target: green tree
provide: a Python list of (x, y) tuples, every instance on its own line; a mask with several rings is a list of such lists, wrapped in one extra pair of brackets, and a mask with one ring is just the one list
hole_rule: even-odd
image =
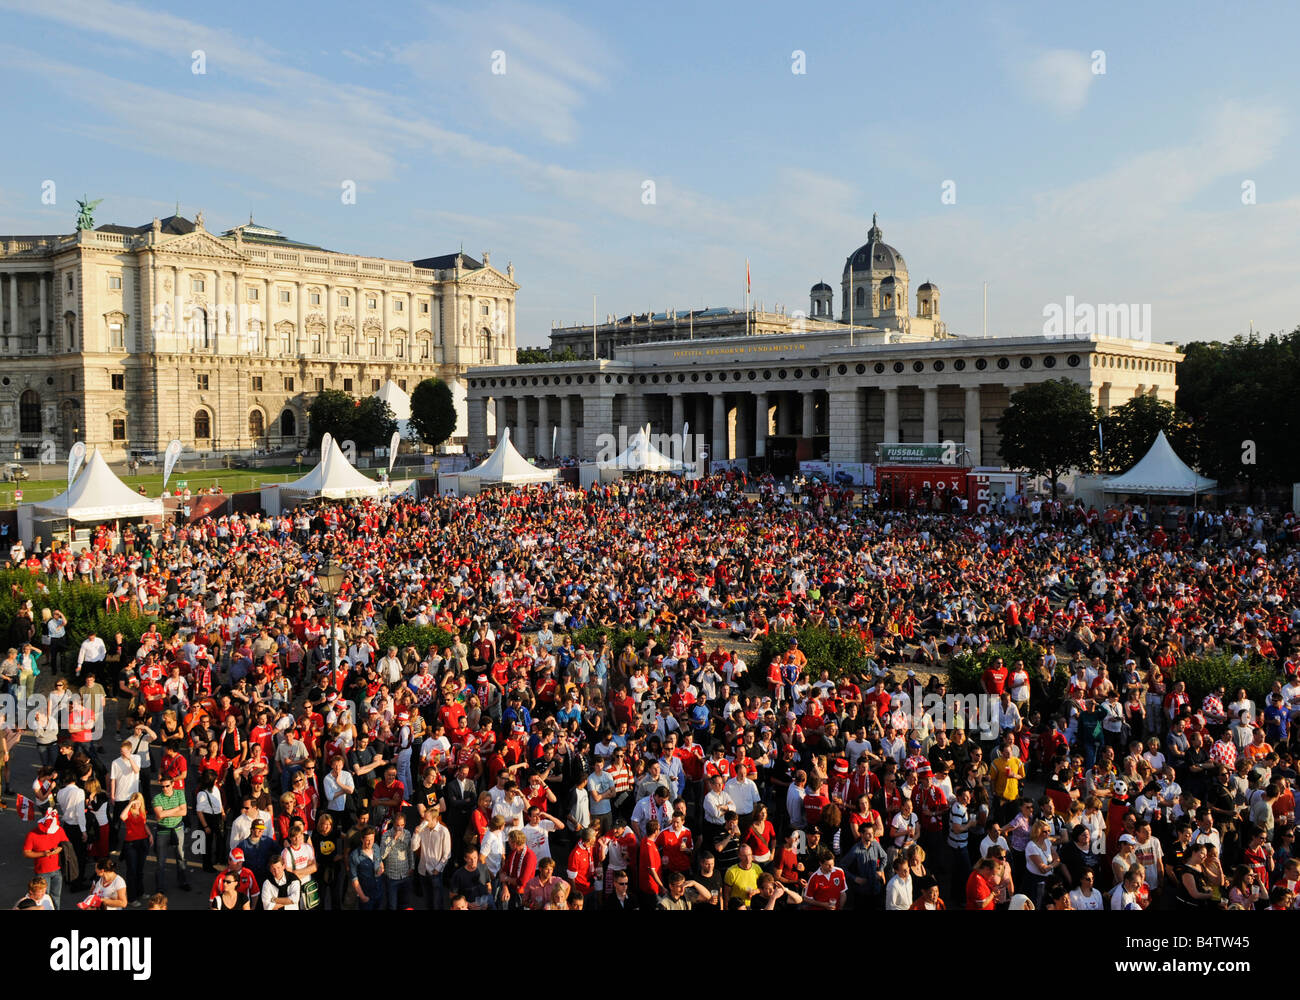
[(319, 448), (322, 437), (327, 432), (337, 441), (353, 439), (352, 434), (358, 402), (352, 395), (339, 390), (327, 389), (317, 394), (308, 406), (309, 427), (308, 450)]
[(555, 352), (547, 348), (521, 348), (517, 350), (517, 364), (532, 364), (570, 362), (581, 360), (571, 347), (566, 347), (563, 351)]
[(350, 437), (356, 444), (359, 449), (372, 449), (379, 446), (387, 446), (397, 428), (396, 419), (388, 402), (374, 395), (360, 401), (354, 409)]
[(1106, 471), (1123, 472), (1130, 468), (1147, 453), (1160, 431), (1164, 431), (1175, 451), (1187, 462), (1194, 462), (1194, 454), (1190, 421), (1171, 403), (1146, 395), (1141, 395), (1116, 408), (1101, 419), (1104, 442), (1104, 452), (1100, 458)]
[(411, 411), (410, 426), (415, 429), (424, 444), (435, 447), (450, 438), (456, 428), (456, 412), (451, 390), (444, 382), (438, 379), (425, 379), (417, 385), (411, 396)]
[(1061, 378), (1027, 386), (1011, 396), (1009, 405), (998, 422), (1002, 456), (1010, 467), (1024, 469), (1033, 475), (1048, 475), (1051, 481), (1053, 499), (1056, 495), (1060, 473), (1072, 468), (1091, 468), (1095, 438), (1095, 418), (1088, 390), (1076, 383)]

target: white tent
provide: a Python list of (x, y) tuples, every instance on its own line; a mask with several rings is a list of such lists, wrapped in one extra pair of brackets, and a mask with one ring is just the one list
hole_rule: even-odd
[(111, 470), (98, 449), (91, 454), (67, 491), (45, 502), (33, 505), (35, 517), (63, 519), (79, 522), (91, 522), (157, 516), (163, 515), (163, 505), (161, 499), (143, 496), (121, 481)]
[(414, 436), (409, 427), (409, 422), (411, 415), (411, 402), (409, 394), (389, 378), (373, 395), (387, 402), (396, 421), (399, 433), (404, 440)]
[(624, 472), (650, 472), (681, 473), (685, 471), (684, 464), (665, 455), (652, 443), (648, 424), (633, 436), (624, 452), (613, 459), (596, 463), (601, 470), (614, 470)]
[(1168, 495), (1186, 495), (1210, 491), (1217, 485), (1216, 481), (1201, 476), (1182, 461), (1174, 451), (1162, 430), (1145, 456), (1126, 472), (1105, 481), (1104, 490), (1109, 493)]
[(309, 473), (297, 480), (280, 487), (281, 495), (293, 503), (313, 498), (336, 499), (377, 496), (386, 489), (377, 481), (366, 477), (347, 461), (337, 443), (331, 438), (320, 461)]
[(494, 484), (529, 484), (555, 481), (559, 474), (558, 469), (542, 469), (531, 464), (519, 453), (510, 440), (509, 428), (503, 428), (499, 436), (500, 440), (491, 455), (481, 464), (460, 474), (459, 479), (460, 493), (475, 492), (483, 485)]

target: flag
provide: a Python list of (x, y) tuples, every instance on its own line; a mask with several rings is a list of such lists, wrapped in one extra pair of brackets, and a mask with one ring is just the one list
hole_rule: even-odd
[(395, 430), (392, 435), (389, 447), (389, 454), (388, 471), (391, 476), (399, 449), (400, 441), (400, 432)]
[(1099, 420), (1098, 426), (1099, 446), (1099, 450), (1104, 454), (1104, 443), (1103, 424)]
[(183, 446), (181, 442), (177, 439), (173, 439), (168, 445), (165, 451), (164, 458), (164, 468), (163, 489), (166, 490), (167, 483), (174, 468), (181, 454)]
[(35, 805), (33, 801), (19, 793), (16, 798), (16, 811), (20, 820), (29, 822), (35, 820)]
[(68, 460), (68, 489), (70, 490), (77, 475), (84, 462), (86, 451), (85, 443), (78, 441), (69, 449)]
[(81, 910), (85, 910), (101, 908), (103, 903), (102, 898), (92, 893), (91, 895), (78, 902), (77, 907)]
[(749, 259), (747, 257), (746, 264), (746, 278), (747, 294), (749, 294), (752, 290)]

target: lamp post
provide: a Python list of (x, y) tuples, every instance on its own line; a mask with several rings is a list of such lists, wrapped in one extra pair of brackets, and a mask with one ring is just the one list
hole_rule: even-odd
[(336, 605), (335, 598), (345, 577), (345, 571), (327, 556), (324, 564), (316, 573), (318, 585), (327, 598), (329, 606), (329, 649), (331, 676), (336, 667), (335, 618)]

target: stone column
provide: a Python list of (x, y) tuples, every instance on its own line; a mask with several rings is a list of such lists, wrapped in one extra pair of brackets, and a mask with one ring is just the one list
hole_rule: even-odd
[(938, 397), (938, 387), (928, 387), (923, 389), (923, 440), (927, 443), (934, 443), (939, 441)]
[(302, 282), (295, 283), (296, 313), (296, 355), (301, 356), (306, 353), (305, 328), (304, 329), (305, 317), (304, 288)]
[(812, 438), (815, 434), (815, 390), (807, 390), (802, 395), (802, 436), (806, 438)]
[(508, 426), (507, 400), (505, 396), (495, 397), (496, 415), (496, 429), (497, 443), (499, 444), (501, 440), (503, 432)]
[(611, 433), (613, 402), (612, 397), (592, 394), (582, 396), (583, 418), (582, 445), (579, 453), (582, 458), (590, 460), (596, 456), (598, 449), (597, 440), (600, 435)]
[(560, 397), (560, 412), (558, 441), (557, 441), (559, 452), (562, 456), (573, 456), (573, 434), (572, 397), (566, 393)]
[(325, 288), (326, 314), (326, 329), (324, 347), (326, 355), (332, 357), (334, 353), (335, 317), (334, 313), (335, 305), (335, 293), (333, 287), (326, 283)]
[(277, 337), (272, 321), (273, 299), (275, 291), (272, 280), (265, 278), (263, 333), (263, 350), (266, 357), (273, 357), (278, 350), (278, 346), (272, 347), (273, 341)]
[(770, 416), (768, 402), (768, 394), (764, 392), (755, 393), (755, 432), (754, 457), (765, 457), (767, 440), (770, 432)]
[[(46, 274), (42, 272), (39, 279), (39, 315), (40, 343), (37, 350), (42, 353), (50, 353), (49, 330), (48, 324), (47, 297), (48, 287)], [(124, 275), (123, 286), (123, 295), (125, 304), (126, 282)], [(123, 335), (124, 339), (128, 334), (124, 325)]]
[(884, 388), (885, 397), (884, 402), (884, 427), (882, 443), (899, 443), (899, 410), (898, 389), (894, 386)]
[(552, 432), (549, 408), (549, 396), (543, 394), (537, 398), (537, 426), (535, 451), (539, 458), (550, 459), (554, 457), (552, 453)]
[(828, 432), (830, 440), (830, 461), (855, 463), (864, 461), (864, 441), (866, 434), (865, 420), (866, 410), (864, 393), (858, 387), (831, 388), (828, 399)]
[(752, 402), (751, 394), (741, 392), (736, 398), (735, 445), (735, 457), (740, 458), (747, 458), (753, 455), (753, 445), (752, 420), (750, 414), (750, 406)]
[(388, 312), (388, 294), (386, 290), (380, 288), (379, 299), (381, 330), (381, 357), (388, 358), (391, 350), (391, 339)]
[[(180, 265), (172, 265), (173, 275), (173, 320), (176, 333), (175, 344), (172, 350), (179, 352), (189, 347), (190, 331), (186, 329), (185, 318), (183, 312), (183, 299), (181, 269)], [(87, 346), (83, 343), (83, 349)]]
[(215, 319), (213, 330), (213, 353), (220, 353), (226, 330), (225, 317), (225, 312), (223, 304), (222, 273), (218, 268), (215, 273), (214, 299)]
[(965, 388), (964, 448), (969, 452), (969, 460), (972, 466), (982, 465), (981, 450), (981, 397), (979, 385)]
[(488, 450), (487, 439), (487, 397), (471, 398), (468, 402), (468, 448), (470, 452), (480, 453)]
[[(362, 306), (364, 290), (359, 284), (356, 288), (353, 298), (354, 308), (353, 359), (363, 356), (363, 344), (365, 340), (363, 329), (363, 315)], [(502, 425), (498, 423), (498, 432)]]
[[(3, 272), (0, 272), (0, 334), (4, 334), (4, 325), (6, 310), (4, 299), (4, 294), (3, 281), (5, 276)], [(8, 349), (7, 334), (4, 338), (4, 346), (6, 350)], [(14, 332), (16, 335), (16, 328)]]
[(710, 460), (725, 460), (729, 458), (728, 447), (729, 434), (728, 421), (728, 412), (724, 394), (718, 389), (712, 396), (712, 445), (710, 451)]
[(793, 408), (792, 401), (788, 392), (778, 392), (776, 399), (778, 435), (789, 436), (794, 433)]
[(525, 395), (515, 399), (516, 409), (516, 427), (513, 435), (513, 439), (516, 449), (524, 456), (530, 456), (528, 430), (528, 399)]

